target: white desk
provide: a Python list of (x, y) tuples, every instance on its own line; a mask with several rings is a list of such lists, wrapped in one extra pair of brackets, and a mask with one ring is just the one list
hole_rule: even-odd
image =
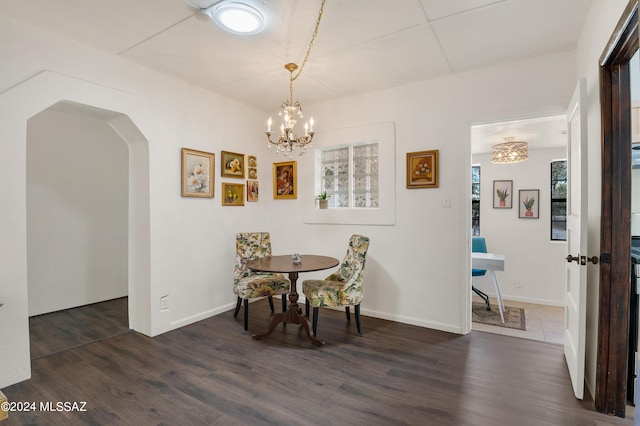
[(504, 323), (504, 306), (498, 281), (494, 271), (504, 271), (504, 264), (505, 258), (504, 254), (486, 253), (472, 252), (472, 268), (479, 269), (486, 269), (492, 278), (496, 295), (496, 298), (498, 302), (502, 323)]

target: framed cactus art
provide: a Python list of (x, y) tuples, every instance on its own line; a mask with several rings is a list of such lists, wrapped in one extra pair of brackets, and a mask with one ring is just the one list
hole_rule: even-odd
[(519, 190), (519, 218), (530, 219), (539, 219), (539, 190), (528, 189), (524, 190)]
[(493, 180), (493, 208), (512, 209), (513, 191), (513, 180)]

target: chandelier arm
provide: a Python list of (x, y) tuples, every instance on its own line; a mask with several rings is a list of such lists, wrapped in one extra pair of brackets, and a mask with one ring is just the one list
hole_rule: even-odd
[(318, 16), (315, 26), (315, 29), (309, 44), (306, 54), (302, 63), (296, 75), (291, 74), (291, 82), (295, 80), (300, 76), (310, 54), (313, 44), (318, 33), (319, 27), (323, 13), (323, 10), (326, 0), (322, 0), (322, 1)]

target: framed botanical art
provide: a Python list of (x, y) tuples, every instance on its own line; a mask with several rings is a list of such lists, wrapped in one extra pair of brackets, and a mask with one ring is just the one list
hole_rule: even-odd
[(222, 185), (222, 206), (244, 206), (244, 184), (239, 184), (223, 182)]
[(233, 152), (221, 151), (221, 169), (222, 177), (237, 178), (244, 179), (245, 175), (245, 167), (244, 154), (232, 153)]
[(512, 208), (513, 192), (513, 180), (493, 180), (493, 208), (503, 208), (508, 209)]
[(438, 175), (439, 171), (438, 158), (439, 150), (429, 150), (431, 151), (410, 152), (406, 154), (406, 188), (438, 188)]
[(193, 197), (214, 198), (214, 166), (215, 155), (211, 153), (184, 148), (182, 148), (181, 173), (181, 195), (184, 197)]
[(539, 190), (535, 189), (528, 189), (524, 190), (519, 190), (519, 218), (532, 219), (539, 219)]
[(247, 181), (247, 201), (250, 202), (257, 202), (259, 199), (259, 188), (258, 181)]
[(297, 199), (297, 176), (296, 161), (289, 161), (287, 162), (273, 163), (273, 177), (274, 199)]

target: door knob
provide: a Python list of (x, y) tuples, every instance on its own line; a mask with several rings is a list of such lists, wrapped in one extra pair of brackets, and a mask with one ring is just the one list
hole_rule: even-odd
[(567, 262), (570, 263), (573, 261), (576, 261), (574, 262), (579, 263), (579, 256), (573, 256), (569, 254), (566, 258)]
[(599, 259), (598, 256), (594, 256), (590, 257), (587, 257), (587, 262), (590, 262), (594, 264), (598, 264)]

